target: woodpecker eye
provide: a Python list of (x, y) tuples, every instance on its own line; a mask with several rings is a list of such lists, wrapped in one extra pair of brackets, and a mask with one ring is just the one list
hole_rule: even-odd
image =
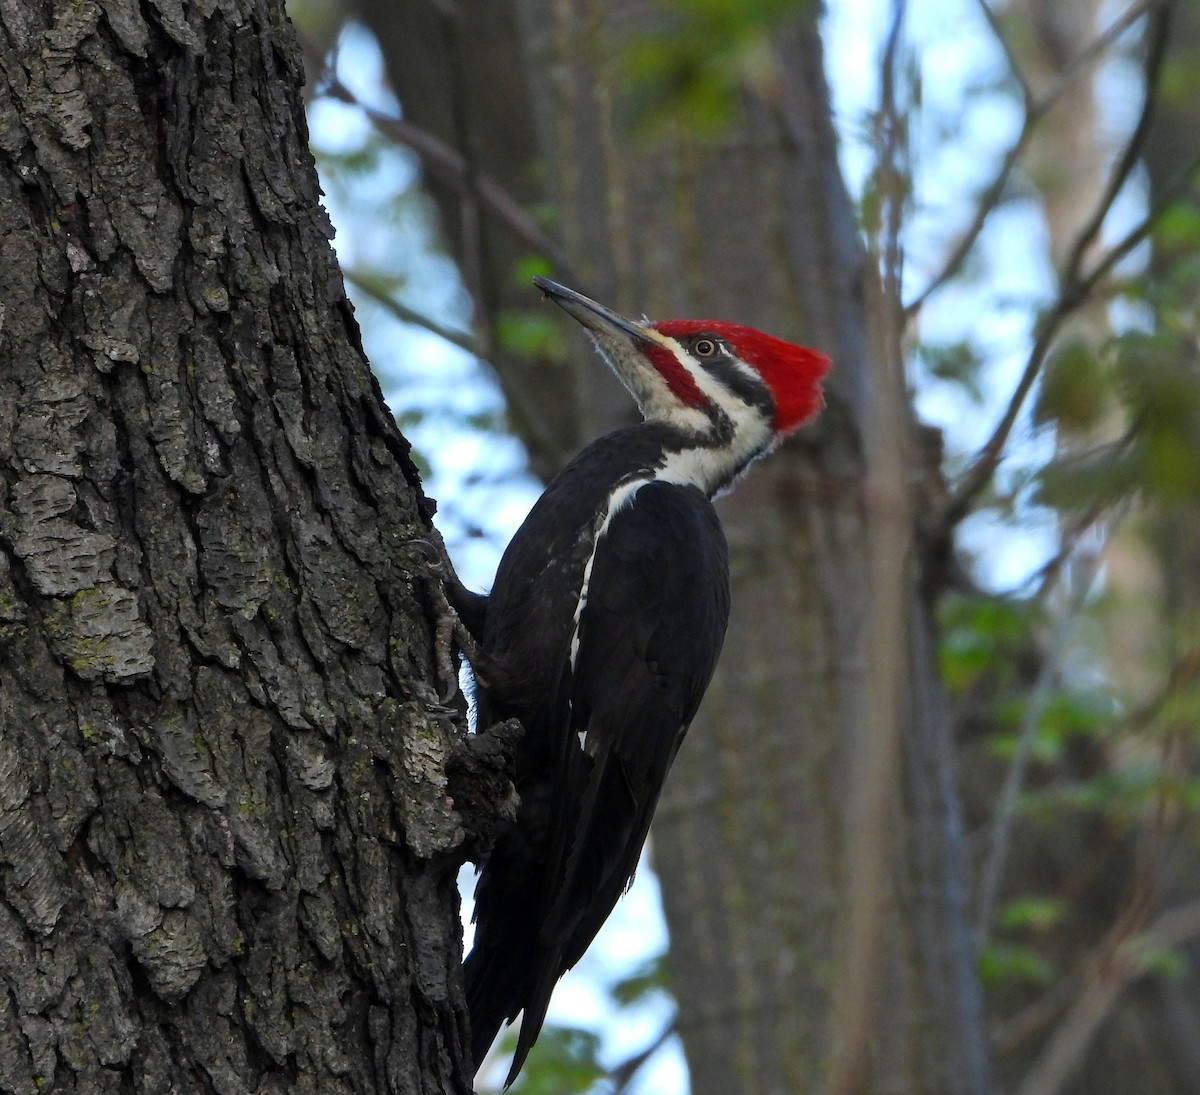
[(718, 352), (718, 346), (714, 340), (707, 338), (701, 338), (696, 341), (693, 346), (694, 353), (700, 357), (707, 357), (712, 356)]

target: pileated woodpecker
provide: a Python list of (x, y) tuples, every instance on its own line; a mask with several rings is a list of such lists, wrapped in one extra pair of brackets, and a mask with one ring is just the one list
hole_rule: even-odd
[(636, 400), (646, 421), (595, 440), (553, 479), (505, 551), (487, 602), (453, 582), (452, 600), (480, 641), (474, 665), (480, 726), (515, 717), (524, 725), (512, 775), (521, 800), (515, 826), (498, 840), (484, 865), (476, 890), (474, 946), (464, 965), (475, 1065), (480, 1063), (502, 1024), (525, 1012), (507, 1085), (512, 1083), (537, 1037), (556, 981), (580, 959), (632, 878), (665, 777), (713, 673), (725, 633), (730, 601), (727, 543), (710, 499), (733, 484), (751, 462), (816, 413), (822, 404), (820, 381), (830, 366), (825, 356), (743, 326), (713, 321), (632, 322), (569, 288), (540, 277), (533, 279), (541, 291), (580, 323)]

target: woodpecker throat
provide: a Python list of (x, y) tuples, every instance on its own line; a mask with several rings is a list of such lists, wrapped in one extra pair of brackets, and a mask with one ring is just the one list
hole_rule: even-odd
[(731, 486), (749, 465), (820, 410), (828, 357), (746, 327), (712, 320), (633, 321), (566, 287), (540, 277), (533, 280), (543, 293), (579, 322), (637, 402), (645, 421), (590, 443), (548, 486), (503, 554), (492, 591), (485, 600), (452, 581), (449, 593), (464, 620), (477, 621), (480, 728), (513, 717), (525, 727), (512, 776), (521, 801), (515, 826), (499, 839), (482, 868), (476, 892), (474, 947), (464, 963), (474, 1059), (478, 1068), (501, 1025), (525, 1013), (506, 1086), (514, 1080), (540, 1030), (555, 983), (583, 954), (632, 878), (664, 780), (716, 666), (729, 614), (728, 548), (710, 498)]

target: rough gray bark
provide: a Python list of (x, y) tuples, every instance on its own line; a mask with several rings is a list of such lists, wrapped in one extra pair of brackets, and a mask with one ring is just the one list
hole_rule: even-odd
[(0, 0), (0, 797), (0, 1089), (6, 1091), (467, 1092), (454, 869), (472, 822), (451, 797), (461, 724), (437, 700), (426, 555), (410, 543), (427, 535), (431, 508), (363, 357), (330, 247), (299, 99), (301, 61), (281, 4), (260, 0), (207, 4)]
[[(783, 67), (770, 99), (747, 97), (743, 117), (714, 144), (629, 135), (616, 56), (625, 37), (656, 21), (654, 4), (520, 2), (520, 57), (511, 54), (511, 33), (476, 42), (509, 66), (525, 65), (545, 193), (558, 211), (561, 240), (587, 291), (626, 312), (735, 318), (826, 349), (836, 359), (829, 406), (821, 422), (753, 472), (723, 507), (735, 564), (735, 613), (720, 672), (673, 772), (655, 828), (655, 855), (671, 930), (680, 1019), (696, 1093), (816, 1090), (830, 1068), (834, 943), (846, 910), (847, 794), (856, 777), (855, 735), (864, 714), (866, 634), (872, 626), (865, 542), (879, 500), (866, 498), (863, 433), (878, 365), (868, 347), (864, 260), (839, 175), (818, 37), (811, 23), (777, 42)], [(914, 642), (901, 656), (910, 681), (906, 791), (897, 786), (890, 809), (895, 871), (889, 878), (870, 1090), (981, 1093), (987, 1083), (981, 1000), (967, 925), (962, 837), (949, 728), (919, 583), (938, 562), (941, 546), (917, 538), (918, 553), (902, 598)], [(524, 118), (497, 119), (470, 49), (462, 44), (453, 83), (426, 102), (408, 64), (391, 63), (406, 111), (472, 156), (498, 146), (474, 143), (475, 135), (524, 126)], [(604, 376), (582, 346), (573, 377), (587, 377), (538, 412), (587, 424), (586, 435), (614, 425), (613, 403), (595, 398)], [(469, 41), (481, 4), (467, 2), (437, 24), (444, 40)], [(917, 522), (927, 513), (929, 495), (919, 493), (912, 505)], [(910, 481), (925, 481), (924, 464), (905, 469)], [(500, 160), (480, 159), (482, 168), (498, 174)], [(487, 276), (508, 279), (511, 271), (498, 264)]]

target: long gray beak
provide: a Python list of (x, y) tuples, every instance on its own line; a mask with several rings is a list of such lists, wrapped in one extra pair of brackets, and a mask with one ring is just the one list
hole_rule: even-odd
[(642, 342), (661, 342), (661, 338), (652, 333), (645, 327), (615, 312), (574, 290), (541, 276), (534, 276), (532, 280), (545, 296), (554, 302), (591, 332), (603, 336), (621, 335)]

